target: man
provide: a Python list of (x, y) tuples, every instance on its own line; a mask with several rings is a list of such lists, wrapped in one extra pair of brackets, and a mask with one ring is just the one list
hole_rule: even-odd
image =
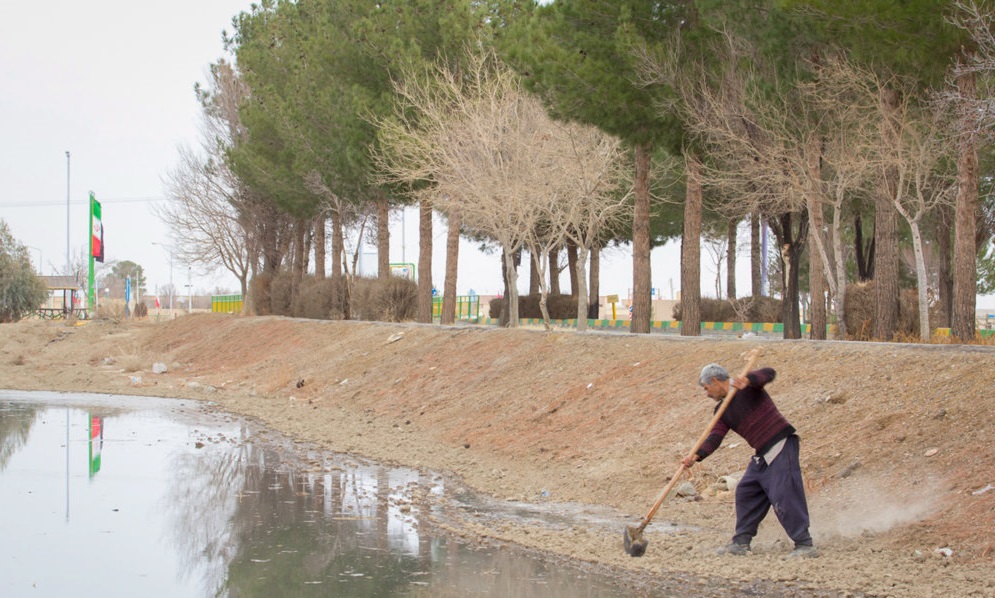
[(817, 556), (809, 530), (809, 517), (799, 462), (799, 440), (795, 429), (781, 414), (763, 387), (777, 376), (774, 369), (764, 368), (749, 372), (746, 376), (732, 379), (723, 367), (713, 363), (702, 368), (699, 383), (708, 396), (721, 404), (731, 385), (737, 389), (733, 399), (700, 448), (683, 459), (684, 466), (689, 468), (696, 462), (704, 459), (717, 449), (730, 428), (742, 436), (756, 452), (736, 489), (736, 530), (731, 543), (718, 551), (719, 554), (745, 555), (748, 551), (760, 524), (772, 506), (780, 523), (795, 545), (788, 558)]

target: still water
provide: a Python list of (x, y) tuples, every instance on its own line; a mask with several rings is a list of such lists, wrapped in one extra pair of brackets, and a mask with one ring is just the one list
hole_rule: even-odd
[(571, 597), (636, 595), (613, 577), (505, 547), (480, 547), (457, 542), (432, 529), (427, 517), (440, 501), (418, 500), (427, 493), (443, 497), (448, 491), (442, 477), (411, 469), (387, 467), (352, 457), (306, 449), (244, 418), (211, 412), (198, 402), (165, 399), (0, 391), (0, 596), (198, 597), (203, 596), (460, 596)]

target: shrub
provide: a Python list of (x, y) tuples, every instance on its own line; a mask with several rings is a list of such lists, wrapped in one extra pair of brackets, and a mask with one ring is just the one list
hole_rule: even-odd
[[(769, 297), (762, 296), (760, 297), (746, 297), (733, 300), (708, 298), (702, 298), (700, 304), (700, 319), (704, 322), (767, 322), (774, 323), (781, 322), (781, 300)], [(673, 309), (673, 317), (675, 321), (682, 321), (681, 306), (679, 302)]]
[(317, 280), (312, 276), (308, 276), (302, 281), (298, 291), (298, 296), (294, 311), (294, 316), (315, 319), (326, 319), (341, 318), (343, 290), (339, 289), (338, 296), (333, 295), (332, 281), (328, 278)]
[(871, 281), (862, 283), (851, 283), (847, 287), (844, 304), (847, 337), (852, 340), (870, 340), (873, 329), (874, 311), (873, 293), (874, 283)]
[[(847, 292), (844, 304), (848, 338), (852, 340), (872, 340), (875, 314), (874, 280), (863, 283), (854, 283), (847, 286)], [(919, 328), (918, 295), (916, 289), (901, 289), (899, 297), (899, 309), (896, 319), (894, 337), (900, 339), (918, 339), (928, 343), (929, 339), (920, 339)], [(941, 314), (938, 304), (929, 308), (930, 327), (934, 329), (941, 320)]]
[(399, 277), (391, 276), (386, 278), (357, 278), (353, 279), (352, 302), (352, 311), (360, 320), (379, 321), (398, 321), (415, 320), (417, 313), (417, 283)]
[(293, 316), (292, 306), (293, 280), (293, 275), (290, 273), (280, 273), (272, 278), (269, 288), (269, 305), (272, 315)]
[[(561, 294), (547, 296), (547, 309), (550, 319), (554, 320), (575, 319), (577, 315), (577, 304), (576, 299), (573, 295)], [(519, 318), (543, 318), (539, 304), (541, 295), (520, 295), (519, 300)], [(506, 304), (506, 297), (491, 299), (489, 306), (489, 314), (492, 319), (500, 319)]]
[(95, 317), (99, 319), (104, 319), (119, 320), (124, 319), (125, 313), (125, 302), (121, 299), (98, 299), (97, 308)]
[[(346, 282), (344, 278), (337, 293), (333, 293), (331, 279), (316, 280), (312, 275), (306, 276), (297, 283), (295, 292), (293, 277), (291, 273), (280, 273), (275, 276), (258, 275), (250, 282), (250, 290), (258, 316), (267, 314), (318, 319), (342, 318), (345, 312)], [(396, 321), (415, 320), (417, 312), (417, 284), (412, 281), (392, 276), (384, 279), (374, 278), (356, 278), (352, 279), (351, 302), (351, 313), (358, 319), (373, 321)]]

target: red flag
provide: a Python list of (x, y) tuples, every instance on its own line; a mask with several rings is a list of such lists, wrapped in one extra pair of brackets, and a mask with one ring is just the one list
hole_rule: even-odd
[(160, 307), (160, 302), (158, 296), (156, 296), (155, 299), (155, 306), (158, 310)]

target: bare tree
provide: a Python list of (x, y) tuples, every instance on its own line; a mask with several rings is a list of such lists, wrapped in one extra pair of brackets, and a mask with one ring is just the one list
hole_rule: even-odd
[[(837, 334), (841, 339), (847, 335), (845, 309), (847, 285), (846, 254), (843, 232), (843, 215), (848, 202), (854, 195), (868, 194), (877, 169), (873, 157), (879, 149), (877, 97), (862, 84), (867, 79), (858, 77), (852, 64), (843, 57), (828, 57), (816, 71), (818, 75), (815, 81), (799, 85), (803, 101), (812, 108), (817, 116), (818, 134), (809, 138), (809, 142), (820, 146), (808, 148), (804, 181), (811, 186), (809, 210), (812, 215), (814, 251), (822, 266), (837, 325)], [(828, 225), (823, 224), (822, 211), (830, 209), (831, 219)]]
[(726, 262), (729, 250), (728, 237), (706, 234), (702, 237), (703, 245), (709, 258), (710, 264), (715, 267), (714, 289), (715, 297), (721, 299), (722, 297), (722, 283), (723, 263)]
[[(902, 100), (896, 108), (882, 112), (881, 121), (895, 132), (893, 145), (882, 148), (877, 160), (881, 171), (890, 170), (896, 173), (892, 201), (897, 211), (910, 226), (915, 259), (919, 309), (920, 336), (924, 341), (930, 338), (928, 290), (929, 286), (921, 228), (925, 216), (942, 206), (952, 205), (957, 191), (955, 174), (950, 167), (954, 162), (953, 148), (946, 133), (951, 124), (946, 114), (915, 106), (910, 86), (899, 93)], [(875, 88), (881, 84), (874, 78), (868, 80)], [(855, 80), (861, 75), (854, 73)]]
[[(543, 281), (551, 248), (561, 245), (570, 227), (561, 223), (579, 211), (592, 219), (590, 208), (576, 207), (586, 201), (607, 196), (615, 190), (607, 183), (617, 180), (610, 168), (590, 162), (600, 156), (610, 162), (618, 158), (618, 145), (590, 129), (556, 123), (549, 118), (539, 101), (524, 90), (517, 75), (489, 54), (469, 52), (462, 71), (456, 72), (442, 65), (427, 73), (408, 72), (395, 86), (400, 101), (393, 117), (375, 123), (380, 129), (381, 149), (376, 157), (385, 181), (410, 184), (416, 197), (428, 200), (447, 215), (458, 215), (463, 227), (496, 241), (502, 248), (506, 278), (509, 283), (507, 302), (510, 326), (518, 325), (517, 275), (516, 255), (526, 248), (535, 257)], [(589, 249), (594, 239), (586, 230), (574, 233)]]
[(165, 182), (169, 203), (154, 208), (157, 214), (170, 228), (176, 257), (183, 263), (198, 265), (203, 269), (212, 269), (220, 265), (238, 278), (243, 296), (247, 294), (247, 283), (250, 267), (250, 258), (247, 246), (246, 231), (231, 204), (232, 191), (226, 179), (230, 174), (222, 163), (201, 157), (188, 148), (180, 148), (180, 164), (166, 175)]
[(547, 176), (552, 192), (546, 199), (541, 218), (553, 228), (552, 238), (570, 242), (577, 248), (577, 257), (575, 261), (576, 287), (572, 289), (577, 300), (577, 331), (586, 331), (588, 313), (587, 266), (588, 259), (604, 231), (622, 225), (627, 219), (629, 194), (620, 191), (631, 187), (631, 173), (625, 169), (624, 151), (621, 142), (593, 127), (576, 124), (561, 125), (550, 121), (548, 130), (555, 141), (550, 148), (554, 154)]
[(209, 270), (221, 266), (239, 279), (243, 299), (243, 311), (250, 312), (252, 308), (248, 292), (248, 277), (255, 267), (259, 254), (258, 238), (254, 234), (254, 223), (260, 218), (248, 193), (225, 163), (225, 152), (242, 138), (243, 133), (238, 115), (238, 103), (248, 91), (230, 64), (222, 61), (212, 67), (212, 89), (208, 91), (197, 89), (203, 108), (200, 154), (185, 146), (179, 149), (180, 163), (165, 176), (165, 183), (170, 203), (154, 208), (161, 219), (169, 226), (176, 254), (180, 261)]

